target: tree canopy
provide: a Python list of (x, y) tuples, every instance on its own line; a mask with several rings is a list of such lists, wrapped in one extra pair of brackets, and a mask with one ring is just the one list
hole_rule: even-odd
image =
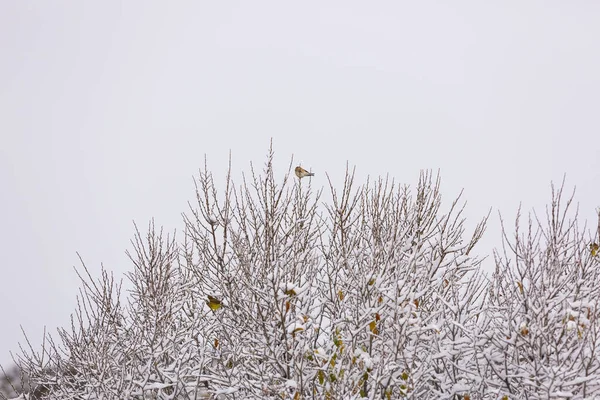
[[(123, 303), (120, 285), (106, 269), (96, 279), (84, 265), (79, 270), (82, 286), (72, 325), (46, 337), (41, 351), (27, 347), (15, 359), (28, 385), (21, 398), (58, 399), (305, 399), (516, 399), (591, 399), (600, 396), (600, 328), (598, 304), (600, 297), (600, 267), (597, 252), (598, 232), (586, 233), (579, 227), (572, 196), (565, 196), (563, 186), (554, 189), (545, 218), (517, 216), (512, 234), (503, 223), (504, 240), (493, 254), (494, 272), (484, 275), (476, 246), (486, 229), (487, 216), (483, 216), (472, 232), (465, 231), (464, 203), (460, 196), (442, 208), (439, 176), (423, 171), (414, 188), (383, 178), (356, 184), (353, 170), (347, 170), (341, 189), (330, 181), (328, 189), (314, 189), (310, 177), (296, 178), (291, 162), (282, 180), (276, 179), (272, 149), (262, 169), (252, 168), (235, 183), (230, 169), (220, 192), (206, 164), (195, 180), (196, 200), (184, 216), (185, 230), (178, 239), (151, 224), (144, 234), (137, 227), (129, 256), (133, 266), (127, 277), (132, 287)], [(331, 201), (323, 202), (324, 191), (330, 193)]]

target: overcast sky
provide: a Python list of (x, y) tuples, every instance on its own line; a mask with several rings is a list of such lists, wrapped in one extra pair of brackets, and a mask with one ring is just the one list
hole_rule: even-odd
[(492, 207), (491, 225), (479, 251), (486, 253), (499, 243), (498, 210), (511, 219), (521, 201), (525, 210), (542, 210), (550, 199), (550, 181), (560, 182), (565, 173), (569, 190), (576, 186), (582, 217), (595, 225), (594, 210), (600, 203), (600, 1), (409, 2), (393, 1), (266, 2), (46, 1), (7, 0), (0, 2), (0, 298), (3, 316), (0, 331), (0, 363), (9, 364), (9, 350), (17, 350), (21, 324), (36, 343), (44, 329), (68, 324), (79, 285), (73, 269), (79, 251), (94, 275), (102, 263), (119, 276), (131, 267), (124, 253), (133, 232), (133, 219), (143, 228), (152, 217), (169, 230), (181, 227), (181, 214), (193, 198), (193, 178), (207, 153), (210, 168), (222, 176), (231, 149), (235, 171), (263, 161), (272, 137), (279, 171), (286, 169), (292, 155), (317, 174), (311, 184), (326, 186), (325, 171), (340, 183), (346, 162), (357, 167), (357, 180), (388, 174), (399, 182), (415, 184), (420, 169), (441, 169), (443, 196), (448, 202), (463, 189), (471, 226)]

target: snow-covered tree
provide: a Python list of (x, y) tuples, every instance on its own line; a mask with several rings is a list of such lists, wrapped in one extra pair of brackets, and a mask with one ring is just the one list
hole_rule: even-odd
[(515, 236), (495, 258), (496, 270), (489, 280), (481, 271), (482, 258), (474, 250), (486, 227), (486, 216), (471, 233), (466, 233), (462, 197), (443, 205), (439, 177), (423, 171), (414, 189), (385, 178), (356, 185), (354, 172), (348, 169), (341, 189), (329, 180), (329, 189), (314, 191), (310, 177), (294, 178), (291, 162), (281, 181), (277, 179), (272, 148), (263, 167), (253, 167), (236, 184), (230, 167), (223, 186), (217, 185), (206, 164), (195, 181), (196, 199), (184, 215), (185, 229), (179, 243), (151, 223), (145, 235), (136, 228), (131, 254), (132, 270), (127, 276), (131, 288), (123, 304), (120, 285), (105, 269), (96, 280), (85, 266), (79, 270), (82, 287), (71, 327), (59, 330), (57, 338), (47, 334), (42, 350), (24, 349), (17, 361), (32, 390), (21, 398), (74, 399), (301, 399), (400, 399), (594, 398), (600, 391), (598, 375), (598, 252), (578, 228), (575, 219), (568, 220), (562, 206), (562, 189), (554, 195), (546, 226), (534, 217), (524, 237), (517, 223)]
[(521, 217), (517, 215), (514, 237), (510, 237), (506, 230), (503, 252), (495, 252), (496, 268), (489, 286), (489, 295), (480, 332), (480, 355), (488, 364), (483, 377), (491, 398), (558, 399), (590, 399), (600, 397), (600, 325), (598, 320), (600, 292), (600, 267), (597, 255), (590, 251), (588, 244), (592, 242), (577, 225), (577, 213), (571, 214), (573, 196), (565, 199), (562, 186), (557, 190), (553, 189), (551, 206), (547, 210), (545, 223), (536, 215), (530, 216), (525, 232), (520, 225)]

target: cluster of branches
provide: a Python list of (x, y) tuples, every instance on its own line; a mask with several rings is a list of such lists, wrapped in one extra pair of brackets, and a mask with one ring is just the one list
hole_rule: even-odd
[(133, 285), (126, 304), (121, 303), (120, 287), (106, 271), (95, 281), (84, 265), (79, 303), (70, 328), (59, 330), (58, 340), (47, 334), (42, 351), (26, 348), (16, 359), (32, 390), (21, 398), (76, 399), (192, 399), (210, 398), (335, 399), (477, 399), (550, 398), (591, 399), (600, 395), (599, 259), (587, 245), (596, 238), (584, 237), (575, 217), (568, 219), (572, 196), (566, 200), (561, 187), (552, 193), (552, 203), (543, 222), (533, 214), (524, 230), (517, 216), (514, 237), (505, 232), (503, 250), (495, 253), (495, 272), (487, 279), (481, 271), (481, 261), (473, 250), (485, 231), (487, 216), (467, 235), (460, 196), (442, 212), (439, 178), (424, 172), (413, 190), (384, 178), (355, 188), (353, 171), (347, 171), (342, 189), (330, 182), (331, 202), (321, 203), (322, 190), (314, 192), (309, 179), (298, 180), (287, 174), (280, 183), (274, 177), (272, 150), (262, 171), (252, 168), (237, 186), (229, 174), (220, 193), (206, 167), (196, 181), (196, 202), (184, 216), (186, 229), (181, 244), (152, 225), (144, 236), (137, 228), (130, 256), (134, 270), (127, 276)]

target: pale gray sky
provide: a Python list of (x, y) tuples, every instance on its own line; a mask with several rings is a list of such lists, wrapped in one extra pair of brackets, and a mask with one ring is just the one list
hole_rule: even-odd
[(133, 232), (132, 219), (144, 228), (151, 217), (170, 230), (181, 226), (180, 214), (193, 197), (192, 177), (207, 153), (214, 172), (223, 172), (230, 148), (237, 172), (252, 160), (262, 162), (272, 136), (280, 170), (286, 168), (292, 154), (317, 174), (312, 185), (326, 185), (325, 171), (339, 180), (347, 162), (357, 166), (357, 180), (388, 173), (400, 182), (415, 183), (421, 168), (441, 169), (443, 194), (448, 201), (463, 188), (471, 225), (493, 208), (491, 224), (481, 250), (488, 251), (499, 242), (497, 209), (512, 219), (520, 200), (525, 210), (542, 210), (550, 198), (549, 184), (567, 174), (568, 188), (576, 187), (582, 217), (594, 222), (594, 208), (600, 205), (599, 145), (600, 105), (600, 1), (409, 2), (397, 1), (264, 2), (44, 1), (7, 0), (0, 2), (0, 302), (3, 314), (0, 332), (0, 362), (5, 364), (21, 339), (20, 323), (37, 343), (45, 326), (67, 325), (74, 308), (78, 282), (72, 268), (80, 251), (93, 273), (98, 273), (101, 263), (120, 274), (131, 268), (124, 254)]

